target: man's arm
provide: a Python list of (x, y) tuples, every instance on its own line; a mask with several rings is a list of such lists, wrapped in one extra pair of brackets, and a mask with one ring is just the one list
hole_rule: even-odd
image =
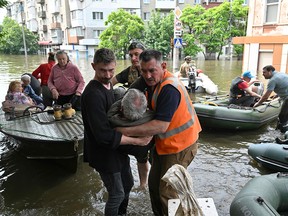
[(269, 97), (272, 92), (271, 90), (267, 90), (264, 95), (260, 98), (260, 100), (256, 103), (255, 104), (253, 107), (256, 107), (260, 105), (269, 98)]
[(261, 98), (261, 95), (258, 94), (252, 91), (253, 90), (249, 87), (243, 90), (250, 95), (250, 96), (255, 97)]
[(117, 130), (118, 131), (127, 136), (152, 136), (156, 134), (164, 133), (167, 129), (170, 123), (171, 122), (167, 122), (154, 119), (148, 122), (141, 125), (130, 127), (118, 127)]

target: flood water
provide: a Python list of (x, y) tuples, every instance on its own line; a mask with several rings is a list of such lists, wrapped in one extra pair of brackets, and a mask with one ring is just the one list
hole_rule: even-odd
[[(23, 216), (38, 215), (80, 215), (103, 215), (104, 206), (107, 195), (98, 174), (80, 159), (78, 170), (75, 174), (69, 174), (48, 161), (33, 161), (25, 159), (20, 153), (9, 147), (9, 142), (1, 133), (0, 136), (0, 215), (19, 215)], [(274, 130), (276, 123), (274, 122), (257, 130), (251, 131), (239, 132), (208, 130), (204, 130), (200, 133), (198, 154), (188, 169), (193, 179), (195, 193), (197, 197), (210, 197), (214, 200), (219, 216), (228, 216), (230, 205), (234, 197), (249, 180), (256, 176), (271, 172), (260, 167), (250, 158), (247, 152), (247, 148), (250, 143), (254, 143), (274, 141), (275, 137), (280, 136), (279, 132)], [(10, 80), (19, 79), (22, 73), (27, 72), (31, 73), (40, 63), (46, 62), (46, 56), (29, 56), (26, 64), (24, 56), (6, 56), (0, 55), (0, 97), (3, 102)], [(227, 94), (232, 79), (241, 74), (242, 61), (204, 61), (196, 60), (197, 66), (203, 70), (219, 87), (219, 94)], [(135, 185), (132, 191), (129, 204), (128, 215), (152, 215), (148, 191), (137, 190), (139, 183), (135, 160), (131, 157), (131, 164), (135, 178)], [(85, 79), (87, 84), (94, 74), (90, 66), (92, 59), (72, 59), (73, 63), (77, 64)], [(118, 72), (129, 65), (129, 61), (118, 61)], [(191, 95), (192, 100), (197, 100), (204, 95)], [(172, 68), (172, 62), (168, 62), (170, 68)]]

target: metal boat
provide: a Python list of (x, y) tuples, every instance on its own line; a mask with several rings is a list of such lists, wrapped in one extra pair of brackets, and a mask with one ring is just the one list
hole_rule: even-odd
[(82, 120), (81, 112), (77, 112), (72, 118), (67, 119), (63, 118), (56, 121), (53, 114), (47, 112), (38, 112), (27, 115), (15, 117), (15, 116), (11, 118), (11, 114), (4, 113), (1, 109), (0, 114), (0, 120), (1, 124), (0, 128), (0, 132), (6, 135), (9, 140), (11, 145), (20, 152), (28, 159), (41, 160), (49, 160), (65, 166), (69, 171), (76, 172), (78, 157), (83, 153), (84, 128)]

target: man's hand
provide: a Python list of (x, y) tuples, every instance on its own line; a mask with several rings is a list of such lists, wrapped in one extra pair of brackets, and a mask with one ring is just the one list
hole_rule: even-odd
[(145, 146), (149, 144), (153, 137), (154, 136), (148, 136), (144, 137), (139, 137), (134, 139), (138, 140), (134, 143), (132, 144), (140, 146)]
[(59, 94), (57, 90), (55, 89), (54, 89), (51, 91), (53, 99), (57, 100), (59, 96)]

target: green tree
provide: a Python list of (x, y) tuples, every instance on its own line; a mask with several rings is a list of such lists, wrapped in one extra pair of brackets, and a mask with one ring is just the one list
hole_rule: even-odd
[[(24, 48), (24, 46), (22, 31), (22, 26), (21, 26), (14, 20), (8, 17), (5, 17), (3, 21), (2, 30), (0, 40), (0, 52), (7, 54), (22, 54), (23, 51), (20, 50)], [(25, 27), (24, 28), (26, 43), (27, 53), (31, 54), (35, 54), (39, 49), (38, 40), (38, 35), (35, 34), (30, 31)]]
[(153, 11), (151, 15), (151, 17), (146, 26), (144, 36), (145, 34), (144, 41), (145, 45), (150, 48), (155, 49), (161, 52), (162, 52), (163, 56), (168, 56), (168, 55), (171, 51), (170, 42), (172, 38), (173, 40), (174, 30), (174, 15), (172, 11), (166, 16), (161, 16), (160, 12), (158, 11)]
[(144, 24), (142, 20), (139, 16), (131, 14), (122, 9), (120, 9), (115, 12), (113, 12), (109, 15), (107, 20), (105, 21), (105, 25), (108, 26), (102, 33), (100, 36), (101, 43), (100, 41), (99, 47), (104, 47), (112, 49), (117, 57), (120, 58), (126, 59), (126, 55), (127, 51), (129, 45), (132, 40), (139, 40), (139, 41), (143, 38), (144, 28)]
[(183, 40), (184, 40), (186, 44), (184, 47), (183, 51), (185, 55), (189, 55), (195, 57), (199, 52), (203, 51), (199, 43), (198, 39), (197, 34), (195, 34), (198, 27), (198, 25), (201, 25), (203, 15), (205, 11), (205, 10), (202, 6), (198, 5), (197, 5), (193, 7), (189, 5), (183, 9), (182, 14), (180, 18), (181, 21), (183, 26)]
[(8, 5), (8, 1), (6, 0), (0, 0), (0, 8), (2, 8)]
[[(232, 3), (226, 1), (221, 4), (217, 7), (215, 7), (205, 10), (202, 6), (198, 5), (191, 7), (191, 6), (184, 8), (181, 18), (180, 18), (186, 31), (185, 30), (183, 36), (188, 45), (191, 45), (191, 47), (184, 47), (184, 54), (195, 55), (200, 51), (204, 54), (205, 59), (209, 59), (213, 53), (218, 53), (217, 59), (219, 59), (222, 52), (222, 48), (230, 42), (232, 37), (239, 36), (244, 36), (246, 31), (245, 27), (248, 14), (248, 7), (242, 6), (243, 0), (233, 0)], [(241, 52), (241, 48), (237, 47), (235, 50), (236, 52)], [(200, 45), (205, 46), (205, 50), (201, 49)], [(236, 54), (240, 56), (240, 53)]]

